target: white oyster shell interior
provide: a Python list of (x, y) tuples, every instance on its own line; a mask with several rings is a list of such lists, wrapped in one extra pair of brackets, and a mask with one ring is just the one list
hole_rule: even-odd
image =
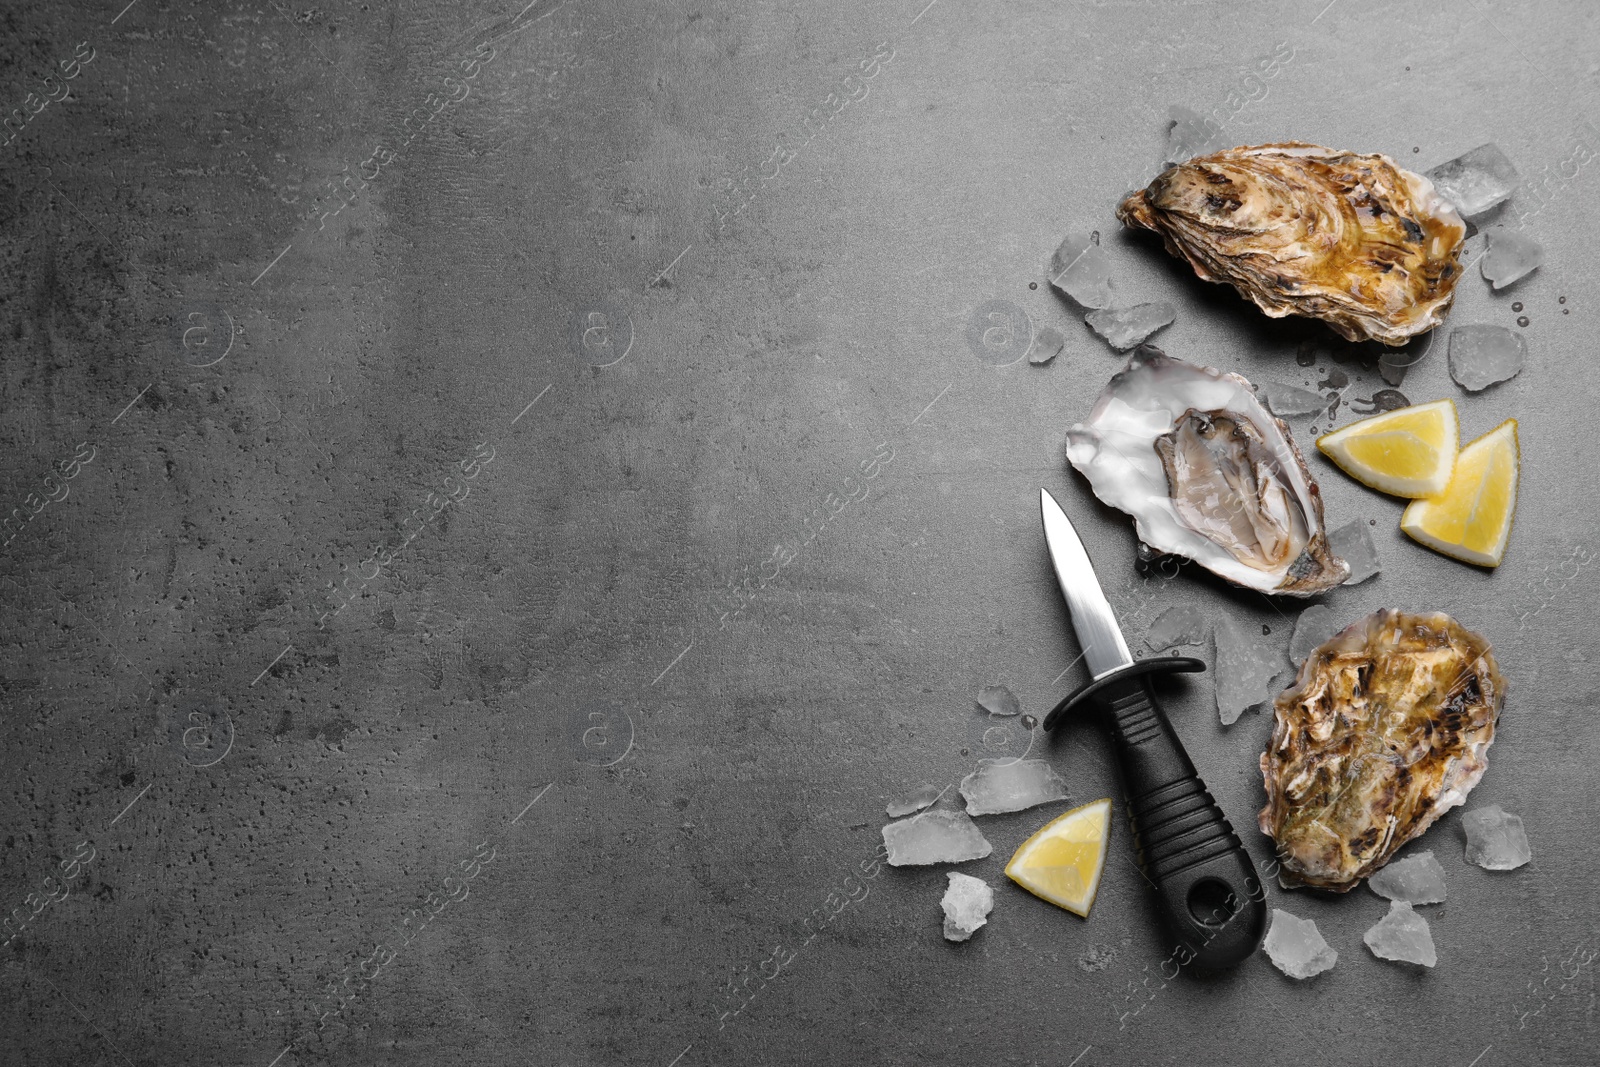
[[(1266, 592), (1311, 595), (1341, 583), (1349, 575), (1347, 564), (1328, 553), (1319, 493), (1285, 427), (1258, 401), (1249, 382), (1242, 377), (1169, 357), (1151, 345), (1138, 349), (1098, 399), (1087, 421), (1068, 430), (1067, 457), (1102, 501), (1133, 516), (1140, 539), (1154, 549), (1187, 557), (1237, 585)], [(1227, 453), (1219, 465), (1190, 467), (1180, 503), (1157, 441), (1184, 425), (1177, 437), (1200, 445), (1192, 412), (1203, 413), (1197, 423), (1205, 427), (1204, 413), (1226, 413), (1228, 423), (1243, 430), (1235, 439), (1249, 445), (1218, 445), (1217, 453)]]

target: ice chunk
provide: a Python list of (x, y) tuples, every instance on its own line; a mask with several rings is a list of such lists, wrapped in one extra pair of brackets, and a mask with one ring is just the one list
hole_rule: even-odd
[(1522, 336), (1506, 327), (1486, 324), (1474, 324), (1454, 328), (1449, 335), (1448, 360), (1451, 377), (1464, 388), (1475, 393), (1514, 376), (1522, 370), (1527, 349)]
[(1380, 573), (1380, 565), (1367, 520), (1357, 519), (1328, 533), (1328, 546), (1331, 552), (1349, 563), (1351, 572), (1344, 585), (1357, 585)]
[(1411, 904), (1401, 900), (1392, 900), (1388, 913), (1364, 934), (1363, 940), (1377, 957), (1433, 967), (1437, 961), (1435, 948), (1426, 920), (1414, 911)]
[(977, 770), (963, 778), (959, 789), (966, 802), (966, 812), (970, 815), (986, 815), (1021, 811), (1049, 802), (1068, 799), (1071, 795), (1065, 783), (1046, 760), (1002, 758), (980, 760)]
[(1264, 381), (1257, 388), (1258, 394), (1275, 416), (1282, 418), (1320, 413), (1328, 409), (1329, 401), (1316, 391), (1290, 385)]
[(1169, 608), (1153, 621), (1144, 640), (1150, 649), (1159, 651), (1176, 646), (1201, 644), (1205, 636), (1205, 617), (1199, 610), (1191, 606), (1182, 605)]
[(1108, 307), (1113, 303), (1110, 256), (1099, 245), (1099, 232), (1095, 231), (1087, 236), (1069, 235), (1053, 254), (1050, 266), (1050, 283), (1084, 308), (1096, 309)]
[(939, 798), (941, 791), (931, 785), (925, 784), (889, 802), (885, 809), (888, 817), (897, 818), (913, 814), (931, 805)]
[(1407, 371), (1420, 358), (1407, 352), (1390, 349), (1379, 355), (1379, 372), (1385, 382), (1393, 387), (1403, 384)]
[(999, 685), (985, 687), (979, 694), (978, 703), (993, 716), (1015, 717), (1021, 713), (1020, 703), (1007, 687)]
[(1342, 629), (1338, 622), (1338, 617), (1332, 609), (1322, 605), (1313, 605), (1303, 610), (1297, 619), (1289, 647), (1289, 659), (1298, 665), (1317, 647)]
[(1520, 181), (1516, 168), (1496, 144), (1488, 143), (1430, 170), (1426, 174), (1441, 194), (1454, 204), (1463, 217), (1476, 218), (1506, 200), (1517, 187)]
[(1274, 908), (1271, 914), (1271, 925), (1262, 945), (1273, 964), (1287, 975), (1298, 980), (1309, 978), (1332, 968), (1339, 956), (1323, 938), (1312, 920), (1299, 918), (1283, 910)]
[(1268, 686), (1268, 701), (1264, 706), (1270, 710), (1272, 702), (1279, 695), (1294, 686), (1298, 675), (1298, 669), (1294, 667), (1289, 667), (1275, 674)]
[(1491, 805), (1463, 813), (1462, 822), (1467, 835), (1466, 858), (1483, 868), (1491, 870), (1511, 870), (1530, 862), (1531, 852), (1521, 817), (1506, 812), (1498, 805)]
[(1388, 899), (1402, 901), (1415, 905), (1444, 902), (1447, 896), (1443, 869), (1431, 851), (1424, 851), (1397, 861), (1392, 861), (1367, 879), (1367, 885), (1377, 894)]
[(1215, 620), (1213, 632), (1215, 654), (1213, 670), (1216, 704), (1223, 725), (1233, 724), (1246, 709), (1256, 706), (1268, 697), (1271, 681), (1285, 665), (1283, 652), (1262, 640), (1262, 636), (1256, 628), (1245, 629), (1225, 614)]
[(969, 817), (964, 812), (935, 809), (885, 826), (882, 831), (884, 843), (888, 850), (888, 861), (890, 865), (900, 866), (963, 862), (988, 856), (993, 848)]
[(1031, 364), (1045, 364), (1054, 359), (1064, 346), (1065, 337), (1059, 330), (1046, 326), (1036, 330), (1028, 355)]
[(1495, 290), (1505, 288), (1537, 269), (1543, 263), (1544, 253), (1542, 246), (1532, 238), (1505, 227), (1495, 227), (1486, 232), (1490, 249), (1483, 258), (1480, 269), (1484, 278), (1490, 281)]
[(1206, 154), (1229, 146), (1223, 143), (1226, 136), (1222, 126), (1211, 118), (1202, 116), (1190, 109), (1179, 105), (1169, 107), (1170, 126), (1165, 163), (1171, 164), (1183, 163), (1196, 156)]
[(1114, 349), (1120, 352), (1134, 348), (1175, 319), (1175, 309), (1169, 302), (1140, 303), (1131, 307), (1091, 311), (1085, 317), (1086, 323)]
[(959, 942), (969, 939), (978, 929), (986, 924), (986, 917), (994, 906), (993, 889), (980, 879), (957, 872), (950, 872), (948, 886), (941, 902), (945, 917), (943, 930), (946, 940)]

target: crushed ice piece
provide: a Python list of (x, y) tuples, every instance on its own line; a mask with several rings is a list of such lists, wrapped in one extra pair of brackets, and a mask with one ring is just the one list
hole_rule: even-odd
[(1283, 652), (1261, 640), (1262, 635), (1253, 627), (1245, 629), (1227, 615), (1217, 617), (1213, 627), (1214, 655), (1213, 671), (1216, 704), (1222, 725), (1232, 725), (1245, 710), (1257, 706), (1268, 697), (1271, 682), (1284, 666)]
[(1377, 957), (1433, 967), (1437, 961), (1435, 948), (1426, 919), (1414, 911), (1411, 904), (1401, 900), (1392, 900), (1388, 913), (1364, 934), (1363, 940)]
[(1380, 573), (1380, 565), (1367, 520), (1356, 519), (1333, 531), (1328, 534), (1328, 548), (1335, 555), (1345, 560), (1349, 564), (1351, 572), (1344, 585), (1356, 585)]
[(1158, 331), (1174, 321), (1176, 312), (1170, 303), (1162, 301), (1138, 304), (1125, 308), (1094, 310), (1085, 315), (1085, 322), (1115, 350), (1121, 352), (1134, 348)]
[(1476, 392), (1515, 376), (1522, 369), (1526, 354), (1526, 345), (1521, 335), (1506, 327), (1486, 324), (1474, 324), (1453, 328), (1449, 336), (1448, 359), (1451, 377), (1463, 388)]
[(959, 789), (966, 802), (966, 813), (970, 815), (987, 815), (1020, 811), (1054, 801), (1069, 799), (1070, 793), (1065, 783), (1046, 760), (1002, 758), (980, 760), (977, 770), (963, 778)]
[(1380, 354), (1378, 364), (1379, 372), (1385, 383), (1391, 386), (1399, 386), (1403, 384), (1408, 369), (1417, 360), (1406, 352), (1389, 349)]
[(1392, 861), (1367, 879), (1368, 887), (1382, 897), (1415, 905), (1444, 902), (1446, 898), (1446, 888), (1443, 869), (1431, 851), (1424, 851), (1397, 861)]
[(940, 790), (931, 785), (925, 784), (889, 802), (886, 806), (886, 814), (893, 819), (913, 814), (932, 805), (940, 796)]
[(1288, 667), (1274, 676), (1268, 685), (1268, 699), (1263, 706), (1270, 711), (1276, 696), (1293, 687), (1297, 680), (1299, 670), (1295, 667)]
[(941, 902), (945, 916), (943, 928), (944, 936), (947, 940), (958, 942), (967, 940), (987, 921), (986, 917), (993, 908), (994, 896), (991, 887), (980, 879), (957, 872), (948, 872), (949, 883)]
[(962, 862), (987, 857), (993, 848), (965, 812), (935, 809), (886, 825), (882, 831), (890, 865), (899, 866)]
[(1054, 359), (1064, 347), (1065, 337), (1059, 330), (1046, 326), (1036, 330), (1028, 355), (1030, 363), (1038, 365), (1047, 363)]
[(1109, 307), (1113, 301), (1110, 257), (1099, 245), (1099, 232), (1095, 231), (1086, 237), (1071, 234), (1062, 242), (1053, 255), (1050, 264), (1050, 283), (1082, 307), (1093, 309)]
[(985, 687), (978, 696), (978, 703), (993, 716), (1014, 717), (1021, 713), (1020, 703), (1008, 688), (1002, 685)]
[(1432, 169), (1425, 173), (1441, 194), (1453, 203), (1464, 218), (1476, 218), (1509, 198), (1520, 182), (1516, 168), (1496, 144), (1489, 142)]
[(1226, 135), (1220, 124), (1181, 105), (1173, 105), (1168, 109), (1171, 125), (1168, 135), (1165, 163), (1172, 164), (1183, 163), (1197, 156), (1207, 154), (1228, 146), (1223, 143)]
[(1498, 805), (1489, 805), (1463, 813), (1462, 821), (1467, 837), (1466, 858), (1481, 867), (1491, 870), (1511, 870), (1528, 863), (1532, 857), (1522, 818), (1506, 812)]
[(1312, 920), (1299, 918), (1286, 911), (1274, 908), (1271, 913), (1271, 925), (1262, 945), (1272, 963), (1287, 975), (1298, 980), (1309, 978), (1332, 968), (1339, 955), (1323, 938)]
[(1328, 408), (1330, 402), (1318, 392), (1300, 387), (1272, 382), (1264, 382), (1257, 386), (1257, 393), (1274, 415), (1282, 418), (1322, 413)]
[(1078, 967), (1087, 973), (1094, 973), (1105, 969), (1117, 956), (1119, 952), (1111, 946), (1102, 944), (1092, 943), (1085, 952), (1077, 961)]
[(1289, 659), (1296, 664), (1302, 663), (1312, 651), (1342, 629), (1337, 621), (1338, 617), (1331, 608), (1318, 604), (1305, 608), (1297, 618), (1289, 646)]
[(1205, 616), (1193, 606), (1179, 605), (1167, 609), (1152, 622), (1145, 639), (1147, 645), (1151, 650), (1158, 651), (1177, 646), (1200, 645), (1205, 639)]
[(1506, 227), (1495, 227), (1487, 231), (1489, 250), (1482, 260), (1480, 268), (1483, 277), (1490, 281), (1495, 290), (1503, 289), (1534, 271), (1543, 263), (1544, 253), (1542, 246), (1532, 238)]

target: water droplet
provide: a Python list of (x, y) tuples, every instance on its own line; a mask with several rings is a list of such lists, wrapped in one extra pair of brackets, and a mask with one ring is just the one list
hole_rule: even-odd
[(1420, 148), (1414, 146), (1413, 150), (1413, 154), (1420, 153)]
[(1376, 524), (1376, 520), (1374, 519), (1369, 519), (1369, 525), (1371, 526), (1375, 526)]
[(1527, 327), (1530, 323), (1528, 316), (1519, 316), (1516, 323), (1521, 327)]
[(1030, 282), (1028, 288), (1031, 290), (1037, 290), (1038, 286), (1037, 282)]
[(1263, 635), (1271, 635), (1271, 629), (1269, 625), (1263, 624), (1261, 628)]
[(1310, 434), (1315, 435), (1318, 433), (1318, 427), (1312, 426), (1310, 429)]
[(1563, 308), (1562, 310), (1562, 314), (1570, 314), (1570, 309)]
[(1524, 306), (1522, 302), (1518, 301), (1513, 303), (1511, 307), (1514, 312), (1520, 312), (1524, 310)]
[(1563, 304), (1563, 305), (1567, 302), (1567, 298), (1563, 295), (1558, 298), (1558, 303)]

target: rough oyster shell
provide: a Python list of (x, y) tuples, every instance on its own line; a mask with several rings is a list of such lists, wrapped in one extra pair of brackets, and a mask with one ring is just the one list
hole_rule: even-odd
[(1467, 230), (1459, 215), (1426, 177), (1404, 170), (1383, 154), (1361, 155), (1298, 142), (1234, 148), (1194, 158), (1164, 171), (1143, 190), (1129, 195), (1116, 211), (1120, 221), (1160, 233), (1169, 252), (1188, 261), (1202, 280), (1229, 283), (1272, 318), (1296, 315), (1321, 319), (1348, 341), (1376, 340), (1394, 347), (1441, 324), (1461, 272), (1458, 257)]
[(1142, 345), (1100, 395), (1087, 421), (1068, 430), (1067, 457), (1102, 501), (1133, 516), (1140, 540), (1157, 551), (1185, 556), (1235, 584), (1264, 592), (1309, 596), (1343, 583), (1349, 566), (1329, 551), (1320, 492), (1286, 424), (1265, 410), (1246, 378), (1170, 357), (1154, 346)]
[(1413, 614), (1382, 608), (1334, 636), (1306, 657), (1293, 687), (1275, 698), (1273, 735), (1259, 761), (1268, 800), (1258, 817), (1261, 831), (1276, 841), (1283, 886), (1305, 885), (1344, 893), (1384, 865), (1402, 845), (1424, 832), (1441, 814), (1461, 804), (1482, 776), (1506, 689), (1487, 640), (1442, 613)]

